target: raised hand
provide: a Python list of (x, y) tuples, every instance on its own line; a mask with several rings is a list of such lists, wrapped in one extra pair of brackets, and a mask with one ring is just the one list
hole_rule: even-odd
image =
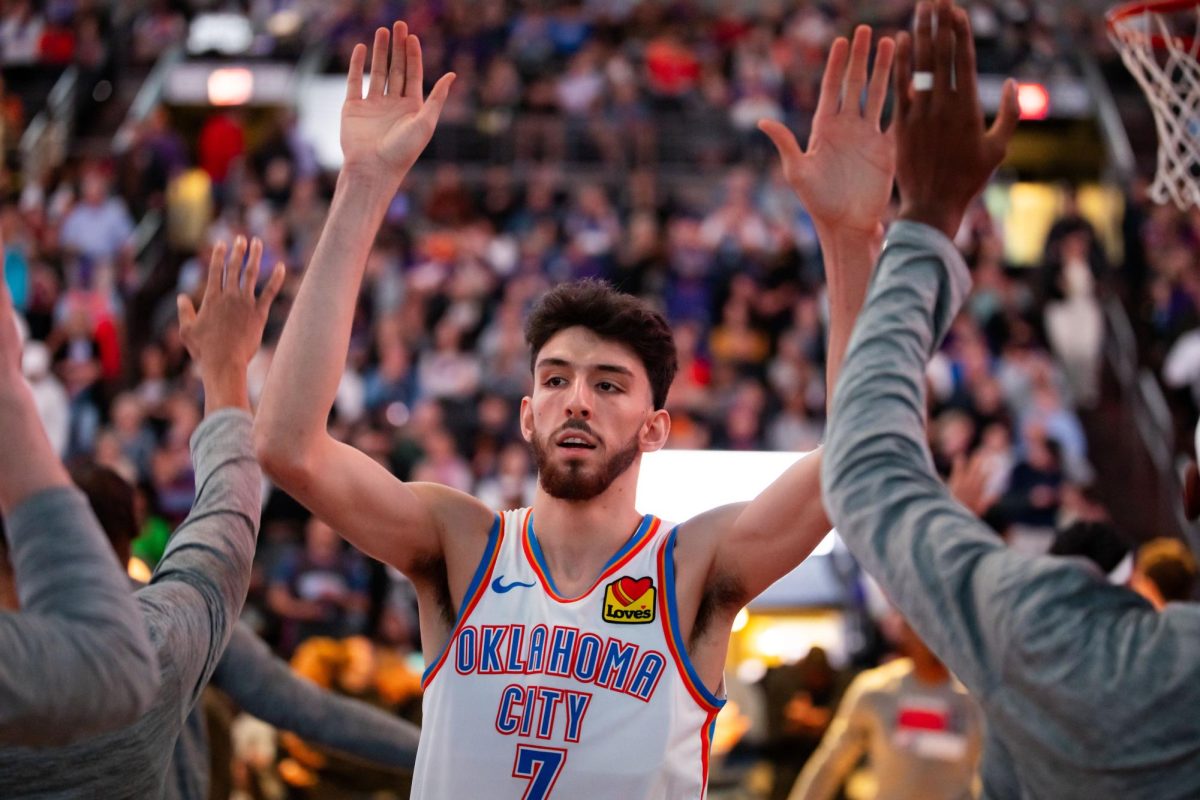
[[(915, 40), (906, 33), (898, 34), (895, 79), (896, 96), (897, 177), (902, 201), (900, 218), (930, 224), (952, 237), (957, 231), (965, 210), (1003, 159), (1020, 117), (1014, 81), (1005, 82), (999, 111), (991, 128), (986, 130), (976, 84), (975, 49), (968, 15), (949, 0), (937, 0), (936, 9), (925, 0), (917, 4)], [(922, 90), (914, 89), (913, 74), (920, 74)]]
[[(423, 90), (423, 67), (420, 43), (416, 35), (409, 35), (406, 22), (398, 21), (393, 26), (390, 36), (386, 27), (376, 30), (371, 59), (368, 94), (363, 98), (363, 76), (367, 46), (358, 43), (352, 52), (347, 81), (347, 97), (342, 109), (341, 124), (341, 144), (344, 157), (344, 170), (393, 180), (397, 185), (414, 163), (431, 138), (455, 75), (449, 72), (439, 79), (426, 100)], [(391, 45), (391, 65), (388, 69), (389, 40)]]
[[(895, 167), (895, 150), (891, 135), (881, 132), (880, 119), (886, 98), (895, 45), (891, 38), (882, 38), (877, 45), (875, 66), (868, 86), (868, 67), (872, 34), (870, 26), (858, 26), (852, 44), (843, 37), (836, 39), (828, 57), (807, 151), (802, 150), (792, 132), (775, 120), (761, 120), (758, 127), (771, 138), (781, 156), (785, 176), (820, 229), (877, 233), (890, 198)], [(865, 105), (859, 101), (865, 87), (867, 92)]]
[(262, 242), (256, 238), (251, 242), (244, 270), (242, 266), (247, 250), (246, 238), (238, 236), (226, 265), (227, 245), (222, 242), (213, 249), (205, 293), (199, 312), (185, 294), (177, 297), (181, 339), (197, 365), (204, 385), (208, 412), (223, 406), (246, 407), (245, 386), (247, 366), (259, 348), (271, 303), (282, 285), (285, 275), (284, 265), (277, 263), (259, 297), (254, 297), (262, 255)]

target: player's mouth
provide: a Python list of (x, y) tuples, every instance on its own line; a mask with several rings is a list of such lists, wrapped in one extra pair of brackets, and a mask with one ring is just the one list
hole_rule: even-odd
[(573, 431), (560, 435), (556, 441), (558, 448), (580, 450), (595, 450), (597, 445), (591, 437), (577, 432)]

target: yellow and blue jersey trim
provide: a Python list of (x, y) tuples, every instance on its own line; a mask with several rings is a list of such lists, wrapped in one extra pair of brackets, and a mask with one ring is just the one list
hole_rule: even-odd
[(561, 594), (556, 587), (533, 529), (533, 515), (531, 509), (524, 525), (523, 547), (527, 559), (539, 582), (550, 597), (560, 603), (574, 603), (590, 595), (598, 586), (617, 572), (637, 554), (656, 535), (662, 521), (650, 514), (645, 515), (634, 532), (625, 543), (608, 561), (598, 577), (591, 587), (577, 597), (569, 598)]
[(468, 587), (454, 625), (438, 656), (426, 669), (422, 677), (422, 688), (426, 689), (445, 661), (451, 646), (463, 625), (486, 591), (491, 574), (497, 561), (504, 532), (503, 514), (496, 514), (496, 518), (490, 531), (483, 555)]

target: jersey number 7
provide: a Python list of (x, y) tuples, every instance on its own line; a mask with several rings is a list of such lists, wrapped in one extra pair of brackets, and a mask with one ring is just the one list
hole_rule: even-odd
[(523, 800), (546, 800), (550, 795), (567, 757), (567, 750), (558, 748), (540, 747), (522, 744), (517, 746), (513, 772), (514, 777), (527, 779), (530, 783), (523, 796)]

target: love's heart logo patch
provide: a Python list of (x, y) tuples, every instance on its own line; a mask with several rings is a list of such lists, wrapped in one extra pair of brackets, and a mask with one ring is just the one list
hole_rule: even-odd
[(635, 578), (624, 575), (606, 586), (603, 613), (604, 621), (619, 624), (645, 624), (655, 621), (656, 591), (650, 577)]

